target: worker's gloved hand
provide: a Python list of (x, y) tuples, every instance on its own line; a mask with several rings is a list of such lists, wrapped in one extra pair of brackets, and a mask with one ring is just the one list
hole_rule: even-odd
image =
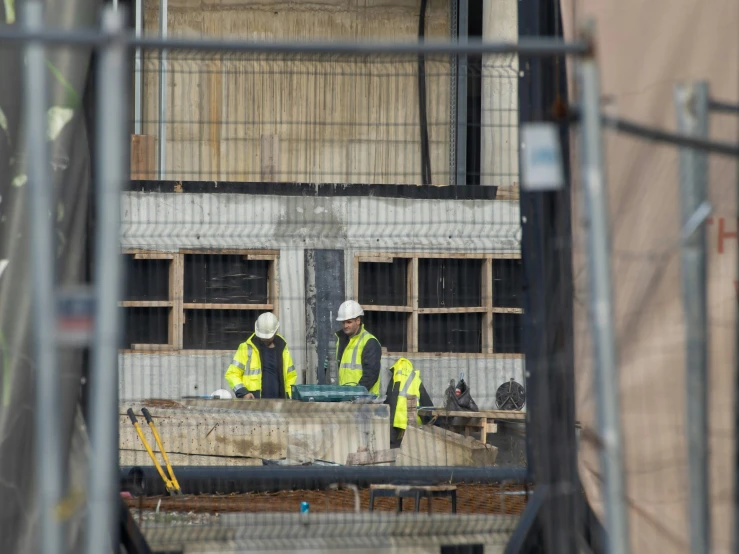
[(246, 395), (241, 398), (248, 399), (253, 399), (255, 398), (253, 394), (251, 393), (247, 393)]

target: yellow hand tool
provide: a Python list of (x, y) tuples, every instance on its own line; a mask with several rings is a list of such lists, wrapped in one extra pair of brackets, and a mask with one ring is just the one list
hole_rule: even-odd
[(151, 429), (161, 453), (165, 461), (170, 478), (178, 494), (182, 494), (180, 486), (175, 476), (166, 452), (162, 443), (158, 432), (154, 424), (153, 418), (147, 408), (142, 408), (142, 412)]
[(166, 463), (168, 471), (172, 478), (171, 481), (165, 474), (161, 466), (155, 456), (149, 444), (144, 435), (142, 430), (132, 409), (128, 408), (127, 413), (148, 453), (154, 463), (157, 470), (164, 482), (167, 492), (172, 495), (177, 494), (182, 494), (179, 485), (174, 477), (174, 475), (165, 452), (161, 444), (158, 434), (153, 426), (153, 421), (146, 407), (142, 410), (153, 432)]

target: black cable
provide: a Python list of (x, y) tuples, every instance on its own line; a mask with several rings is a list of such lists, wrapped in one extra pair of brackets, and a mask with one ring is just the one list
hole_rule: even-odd
[(729, 113), (739, 114), (739, 104), (734, 104), (722, 101), (710, 100), (709, 103), (709, 110), (714, 112)]
[[(418, 87), (419, 109), (420, 136), (421, 142), (421, 170), (422, 184), (427, 185), (431, 184), (431, 169), (429, 145), (426, 97), (425, 62), (425, 56), (419, 53), (418, 60)], [(427, 0), (421, 0), (418, 35), (419, 42), (423, 42), (425, 31), (425, 16)]]
[[(737, 145), (690, 137), (658, 129), (624, 119), (601, 114), (601, 122), (604, 127), (650, 141), (667, 143), (679, 147), (690, 148), (720, 155), (739, 157), (739, 145)], [(561, 121), (570, 124), (580, 121), (581, 115), (577, 109), (570, 109), (568, 114)]]

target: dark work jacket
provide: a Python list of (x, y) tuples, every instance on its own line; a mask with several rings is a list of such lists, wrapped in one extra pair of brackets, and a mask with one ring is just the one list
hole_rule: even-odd
[[(279, 382), (279, 398), (286, 398), (283, 364), (283, 352), (287, 343), (282, 338), (276, 335), (274, 338), (275, 366)], [(252, 335), (252, 341), (259, 352), (260, 360), (263, 368), (265, 358), (264, 353), (267, 348), (256, 335)], [(261, 398), (261, 391), (247, 391), (252, 393), (255, 398)]]
[[(364, 386), (369, 391), (375, 384), (379, 378), (381, 365), (381, 347), (379, 342), (376, 338), (370, 340), (366, 343), (362, 353), (361, 363), (362, 367), (362, 376), (358, 384), (360, 386)], [(342, 330), (335, 332), (338, 342), (338, 347), (337, 368), (340, 367), (342, 357), (350, 339)]]

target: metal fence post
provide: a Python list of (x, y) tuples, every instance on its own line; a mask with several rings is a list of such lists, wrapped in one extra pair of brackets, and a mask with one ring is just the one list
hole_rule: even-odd
[[(683, 299), (686, 330), (686, 422), (689, 489), (690, 551), (694, 554), (707, 554), (710, 550), (710, 519), (708, 474), (707, 351), (707, 302), (706, 235), (705, 220), (710, 210), (708, 202), (708, 160), (705, 152), (689, 148), (679, 148), (682, 241), (681, 246)], [(674, 85), (674, 98), (678, 131), (683, 135), (704, 139), (708, 139), (708, 115), (709, 89), (706, 81)]]
[[(57, 349), (55, 329), (55, 256), (53, 219), (54, 192), (50, 174), (50, 151), (47, 140), (47, 111), (49, 107), (49, 89), (47, 78), (45, 45), (41, 42), (30, 40), (26, 46), (27, 65), (24, 73), (25, 97), (26, 169), (30, 211), (29, 216), (31, 239), (31, 271), (34, 292), (32, 296), (36, 384), (35, 448), (37, 491), (41, 517), (44, 523), (40, 539), (41, 551), (46, 554), (60, 553), (65, 550), (61, 523), (54, 513), (63, 491), (60, 426), (59, 373), (57, 367)], [(43, 3), (37, 0), (31, 0), (26, 4), (24, 12), (25, 28), (30, 32), (38, 32), (44, 28)]]
[[(609, 224), (609, 217), (601, 128), (599, 69), (592, 51), (581, 59), (579, 66), (579, 92), (582, 115), (581, 134), (582, 175), (584, 206), (583, 214), (587, 227), (587, 245), (590, 292), (590, 315), (594, 356), (594, 378), (599, 432), (602, 443), (602, 466), (604, 486), (604, 504), (606, 524), (606, 550), (608, 554), (626, 554), (629, 550), (629, 539), (621, 442), (619, 387), (612, 295)], [(594, 27), (591, 22), (585, 31), (592, 41)]]
[(90, 421), (92, 450), (88, 500), (87, 553), (92, 554), (118, 549), (118, 406), (118, 349), (120, 328), (118, 303), (123, 288), (122, 267), (120, 251), (120, 198), (123, 182), (126, 177), (128, 125), (127, 96), (128, 91), (126, 51), (123, 35), (125, 16), (125, 9), (115, 11), (107, 6), (102, 13), (102, 29), (114, 39), (102, 48), (98, 57), (96, 86), (98, 102), (98, 112), (96, 130), (97, 184), (98, 188), (95, 266), (96, 310), (92, 364)]

